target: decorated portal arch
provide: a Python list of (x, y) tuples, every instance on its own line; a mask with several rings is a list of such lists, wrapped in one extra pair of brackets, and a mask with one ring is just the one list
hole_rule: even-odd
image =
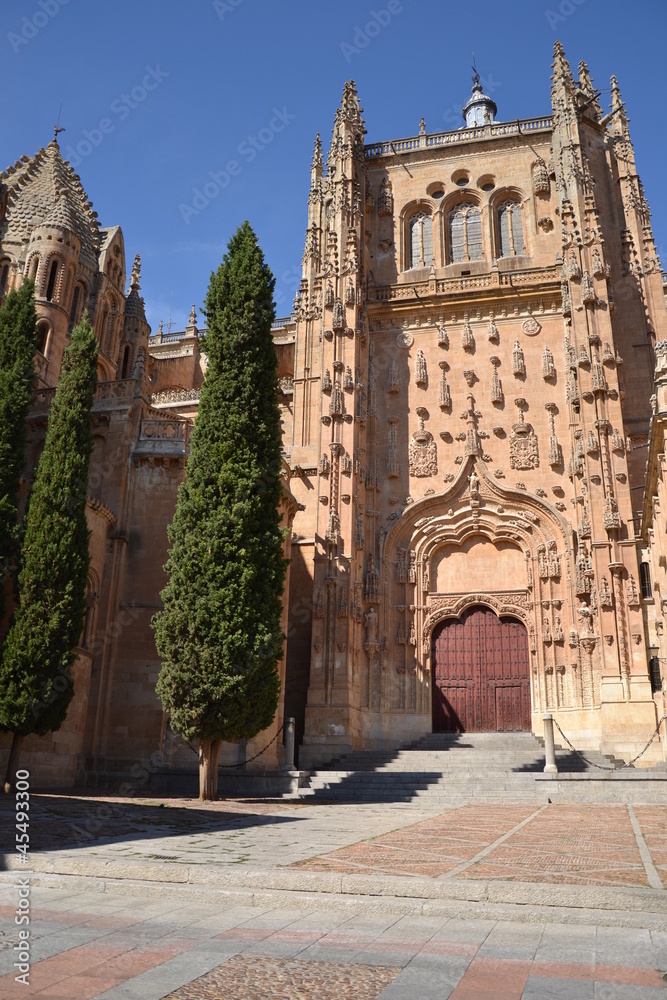
[[(424, 722), (437, 716), (433, 698), (434, 652), (445, 622), (464, 619), (471, 608), (487, 609), (500, 622), (512, 620), (525, 638), (524, 652), (515, 654), (517, 672), (523, 671), (521, 729), (529, 725), (525, 713), (535, 715), (545, 710), (572, 707), (591, 708), (599, 704), (600, 666), (595, 642), (584, 648), (580, 643), (581, 622), (577, 621), (573, 532), (569, 524), (547, 500), (490, 479), (478, 458), (470, 455), (454, 481), (440, 493), (433, 493), (407, 506), (386, 535), (381, 555), (383, 625), (387, 633), (384, 650), (382, 703), (387, 711), (420, 714)], [(491, 725), (488, 711), (481, 728)]]

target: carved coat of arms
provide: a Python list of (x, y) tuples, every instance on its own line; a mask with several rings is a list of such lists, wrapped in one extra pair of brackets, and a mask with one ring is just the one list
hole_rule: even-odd
[(409, 475), (415, 477), (429, 477), (437, 474), (437, 448), (432, 434), (423, 428), (413, 433), (409, 446)]
[(524, 422), (522, 413), (520, 422), (514, 424), (510, 438), (510, 468), (518, 470), (526, 470), (538, 468), (539, 464), (538, 439), (531, 424)]

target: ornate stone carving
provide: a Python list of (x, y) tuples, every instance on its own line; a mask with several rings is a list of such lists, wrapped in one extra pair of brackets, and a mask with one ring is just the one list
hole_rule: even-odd
[(409, 475), (415, 477), (425, 477), (437, 475), (437, 448), (433, 435), (424, 428), (424, 415), (427, 411), (423, 407), (419, 407), (417, 411), (419, 415), (419, 429), (412, 434), (409, 446)]
[(428, 381), (427, 372), (427, 364), (422, 350), (418, 348), (415, 366), (415, 381), (418, 386), (426, 386)]
[(510, 447), (510, 468), (518, 470), (524, 470), (539, 468), (538, 440), (531, 424), (525, 422), (523, 412), (520, 410), (520, 420), (513, 425), (509, 441)]
[(324, 476), (328, 476), (329, 472), (330, 465), (329, 460), (325, 453), (320, 460), (318, 470), (319, 475)]
[(446, 370), (448, 366), (446, 362), (442, 361), (438, 363), (441, 369), (441, 374), (439, 386), (439, 395), (438, 402), (441, 409), (445, 410), (451, 408), (451, 397), (450, 388), (446, 380)]
[(468, 386), (472, 388), (476, 380), (476, 375), (474, 370), (465, 370), (463, 373), (466, 382)]
[(599, 589), (599, 604), (601, 608), (608, 610), (612, 608), (612, 596), (606, 576), (602, 576)]
[(525, 361), (523, 351), (518, 340), (515, 340), (512, 355), (512, 371), (514, 376), (519, 377), (525, 377), (526, 373)]
[(560, 616), (556, 615), (554, 621), (553, 637), (555, 642), (564, 642), (564, 636)]
[(392, 394), (400, 391), (400, 385), (398, 367), (395, 361), (392, 361), (389, 368), (386, 387), (387, 393)]
[(365, 602), (373, 604), (379, 604), (380, 599), (379, 580), (374, 556), (372, 554), (368, 556), (367, 569), (364, 582), (363, 598)]
[(389, 436), (387, 462), (386, 472), (389, 478), (398, 478), (400, 474), (397, 443), (397, 431), (398, 417), (388, 417), (389, 431)]
[(413, 550), (409, 550), (408, 555), (408, 582), (413, 584), (416, 583), (416, 552)]
[(438, 324), (437, 329), (438, 333), (437, 338), (438, 347), (439, 346), (446, 349), (449, 347), (449, 339), (445, 328), (442, 324)]
[(334, 301), (333, 307), (332, 328), (335, 330), (342, 330), (346, 327), (345, 307), (340, 299), (336, 298)]
[(468, 320), (467, 313), (464, 317), (464, 325), (462, 331), (462, 346), (464, 350), (472, 352), (475, 348), (475, 343), (472, 328)]
[(531, 316), (526, 319), (522, 325), (522, 328), (525, 334), (529, 336), (535, 336), (541, 331), (541, 325), (535, 317)]
[(625, 452), (625, 442), (623, 437), (616, 428), (615, 428), (611, 436), (611, 446), (613, 451), (622, 454)]
[(572, 280), (578, 281), (581, 277), (581, 269), (576, 251), (572, 250), (570, 253), (568, 260), (567, 273), (568, 277)]
[(549, 194), (550, 190), (550, 182), (545, 162), (541, 157), (533, 162), (531, 171), (532, 177), (532, 189), (534, 194)]
[(489, 324), (487, 332), (488, 340), (493, 343), (498, 343), (500, 338), (499, 331), (494, 319), (492, 317)]
[(490, 359), (493, 366), (491, 385), (491, 402), (496, 405), (502, 405), (504, 398), (501, 382), (498, 373), (498, 367), (500, 364), (500, 359), (494, 356)]
[(543, 379), (548, 380), (555, 378), (556, 374), (556, 370), (553, 355), (551, 351), (547, 345), (545, 345), (542, 357), (542, 375)]
[(414, 337), (410, 332), (405, 331), (398, 334), (396, 338), (396, 342), (398, 346), (407, 349), (411, 348), (414, 342)]
[(640, 605), (640, 596), (634, 577), (629, 575), (626, 587), (626, 594), (628, 606), (632, 608), (638, 608)]
[(604, 503), (603, 522), (605, 529), (609, 532), (621, 529), (621, 519), (617, 502), (614, 496), (610, 495), (605, 498)]
[(588, 272), (584, 270), (582, 277), (582, 299), (585, 305), (593, 305), (597, 300), (593, 280)]
[(393, 215), (394, 205), (391, 181), (385, 177), (381, 184), (377, 207), (378, 216), (389, 216)]
[(405, 548), (398, 548), (397, 554), (396, 577), (397, 582), (403, 584), (407, 582), (407, 573), (406, 550)]
[(322, 383), (322, 387), (324, 392), (330, 392), (332, 388), (332, 383), (330, 371), (329, 369), (326, 369), (323, 376)]

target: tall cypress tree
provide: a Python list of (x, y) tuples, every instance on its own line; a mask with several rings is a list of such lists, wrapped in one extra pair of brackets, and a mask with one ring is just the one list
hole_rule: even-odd
[(86, 588), (89, 565), (89, 534), (85, 511), (89, 462), (93, 445), (91, 411), (96, 387), (98, 344), (86, 318), (72, 333), (71, 342), (64, 354), (62, 369), (50, 412), (43, 452), (39, 461), (25, 519), (19, 578), (19, 602), (2, 650), (0, 666), (0, 730), (13, 732), (14, 736), (4, 789), (10, 788), (22, 737), (31, 733), (42, 735), (60, 728), (73, 694), (71, 668), (84, 621)]
[(162, 594), (165, 609), (153, 618), (157, 645), (163, 663), (156, 690), (175, 730), (188, 740), (199, 740), (200, 800), (216, 798), (220, 742), (249, 739), (268, 726), (276, 713), (279, 691), (278, 662), (282, 654), (281, 603), (286, 568), (279, 511), (281, 454), (280, 416), (277, 401), (277, 359), (270, 328), (274, 318), (273, 291), (275, 282), (249, 223), (245, 222), (232, 238), (219, 269), (212, 275), (205, 303), (208, 331), (203, 346), (208, 362), (184, 480), (168, 535), (171, 546), (165, 569), (170, 579)]
[(18, 291), (11, 289), (0, 311), (0, 620), (4, 610), (4, 583), (11, 564), (16, 555), (17, 506), (21, 473), (25, 462), (26, 434), (26, 420), (31, 402), (35, 376), (34, 358), (36, 347), (36, 316), (34, 300), (34, 282), (25, 279)]

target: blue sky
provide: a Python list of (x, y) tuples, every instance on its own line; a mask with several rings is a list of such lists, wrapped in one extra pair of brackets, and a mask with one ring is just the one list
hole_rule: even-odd
[(559, 37), (574, 70), (584, 58), (607, 107), (610, 75), (616, 73), (628, 111), (638, 164), (652, 211), (656, 242), (667, 267), (667, 223), (664, 43), (667, 15), (666, 0), (512, 0), (447, 3), (440, 0), (339, 0), (335, 3), (298, 0), (118, 0), (3, 0), (0, 16), (0, 52), (7, 82), (2, 127), (3, 167), (49, 143), (62, 100), (60, 148), (70, 154), (102, 225), (122, 225), (129, 266), (136, 251), (143, 259), (142, 287), (151, 326), (172, 316), (175, 329), (184, 327), (191, 303), (200, 309), (210, 277), (236, 227), (248, 217), (275, 274), (278, 315), (288, 314), (299, 277), (306, 220), (310, 162), (315, 132), (320, 131), (326, 147), (345, 79), (356, 79), (370, 142), (414, 135), (423, 114), (428, 132), (460, 127), (459, 110), (471, 91), (471, 52), (504, 120), (548, 114), (553, 41)]

